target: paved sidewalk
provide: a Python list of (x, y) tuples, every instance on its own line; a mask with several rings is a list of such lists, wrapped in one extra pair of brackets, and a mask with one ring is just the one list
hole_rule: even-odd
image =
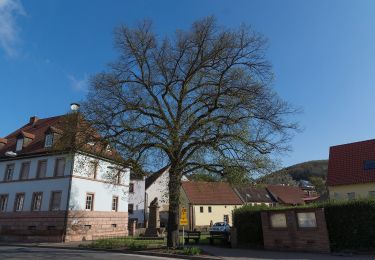
[(263, 260), (286, 259), (291, 259), (295, 260), (299, 259), (304, 260), (335, 260), (358, 259), (363, 260), (367, 259), (371, 259), (375, 260), (375, 255), (371, 256), (367, 255), (356, 255), (352, 256), (348, 255), (321, 254), (314, 253), (292, 252), (269, 251), (263, 250), (239, 249), (226, 248), (210, 246), (200, 246), (200, 248), (213, 255), (220, 257), (224, 259), (233, 260)]

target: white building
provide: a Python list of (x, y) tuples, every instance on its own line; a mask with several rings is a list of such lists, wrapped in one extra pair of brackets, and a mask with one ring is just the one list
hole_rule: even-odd
[(136, 226), (140, 228), (145, 226), (145, 213), (146, 215), (145, 209), (146, 205), (144, 204), (146, 203), (145, 198), (145, 177), (132, 176), (134, 175), (132, 173), (130, 177), (129, 192), (129, 204), (128, 209), (129, 217), (129, 221), (136, 221)]
[[(152, 174), (147, 178), (145, 183), (146, 195), (145, 201), (146, 201), (145, 205), (147, 205), (146, 210), (146, 219), (148, 215), (148, 207), (150, 203), (154, 198), (158, 198), (160, 220), (161, 227), (166, 227), (168, 222), (169, 202), (169, 190), (168, 186), (169, 180), (169, 165)], [(181, 181), (189, 181), (184, 175)]]
[(56, 143), (63, 134), (63, 123), (65, 116), (41, 119), (31, 117), (29, 123), (5, 137), (0, 139), (0, 240), (57, 241), (74, 241), (95, 239), (104, 236), (126, 236), (128, 232), (128, 193), (130, 173), (129, 169), (123, 167), (110, 158), (115, 153), (109, 149), (102, 157), (88, 152), (57, 149)]

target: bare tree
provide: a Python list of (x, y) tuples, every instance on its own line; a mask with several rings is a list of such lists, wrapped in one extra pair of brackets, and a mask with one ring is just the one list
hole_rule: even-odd
[(160, 158), (165, 158), (170, 167), (169, 198), (170, 198), (167, 243), (169, 247), (176, 247), (178, 239), (180, 186), (182, 175), (197, 171), (209, 172), (221, 175), (234, 171), (249, 174), (263, 170), (270, 163), (270, 153), (283, 151), (288, 148), (287, 144), (292, 130), (297, 127), (288, 117), (296, 112), (270, 88), (273, 76), (270, 65), (265, 57), (266, 43), (265, 39), (249, 27), (243, 26), (235, 30), (222, 28), (217, 25), (213, 17), (208, 17), (194, 23), (189, 31), (177, 31), (173, 37), (161, 39), (152, 31), (151, 23), (145, 21), (133, 29), (122, 25), (116, 30), (115, 41), (120, 54), (118, 60), (110, 65), (109, 69), (93, 77), (90, 91), (82, 111), (85, 118), (136, 170), (159, 166)]

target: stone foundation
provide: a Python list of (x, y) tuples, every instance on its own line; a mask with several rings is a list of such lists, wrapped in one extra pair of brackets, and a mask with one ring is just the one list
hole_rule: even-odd
[(70, 211), (68, 215), (67, 228), (65, 239), (66, 242), (75, 241), (94, 240), (109, 237), (128, 236), (128, 212), (106, 212), (84, 211)]
[(55, 211), (53, 212), (5, 212), (0, 214), (0, 241), (15, 241), (38, 242), (44, 241), (49, 242), (62, 242), (64, 230), (65, 211)]
[(0, 241), (45, 242), (62, 242), (92, 240), (108, 237), (128, 236), (128, 213), (124, 212), (106, 212), (72, 211), (68, 212), (67, 227), (65, 230), (66, 211), (43, 211), (41, 212), (8, 212), (0, 214)]

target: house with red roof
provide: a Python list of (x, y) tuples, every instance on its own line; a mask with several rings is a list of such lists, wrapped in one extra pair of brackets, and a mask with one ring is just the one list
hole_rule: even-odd
[(90, 141), (79, 147), (75, 145), (77, 140), (82, 138), (75, 134), (68, 139), (63, 139), (64, 133), (71, 131), (65, 125), (68, 119), (72, 117), (77, 119), (72, 127), (79, 128), (83, 121), (79, 119), (79, 113), (40, 119), (32, 116), (26, 124), (8, 135), (0, 139), (0, 240), (7, 241), (17, 240), (38, 241), (53, 241), (57, 242), (89, 240), (107, 236), (126, 236), (128, 232), (128, 195), (130, 170), (118, 160), (119, 155), (107, 145), (103, 150), (100, 144), (96, 144)]
[(306, 198), (307, 200), (311, 197), (306, 196), (305, 192), (299, 187), (295, 186), (279, 185), (267, 185), (266, 188), (267, 190), (275, 201), (280, 205), (289, 205), (291, 206), (302, 205), (306, 203)]
[(183, 182), (181, 189), (181, 207), (184, 207), (187, 211), (187, 215), (188, 223), (187, 228), (191, 230), (196, 229), (206, 229), (215, 222), (222, 222), (226, 221), (230, 225), (232, 225), (232, 211), (243, 204), (241, 199), (229, 184), (224, 182), (200, 182), (190, 181), (188, 182)]
[(327, 181), (330, 199), (341, 200), (349, 200), (370, 197), (375, 197), (375, 139), (330, 147)]

